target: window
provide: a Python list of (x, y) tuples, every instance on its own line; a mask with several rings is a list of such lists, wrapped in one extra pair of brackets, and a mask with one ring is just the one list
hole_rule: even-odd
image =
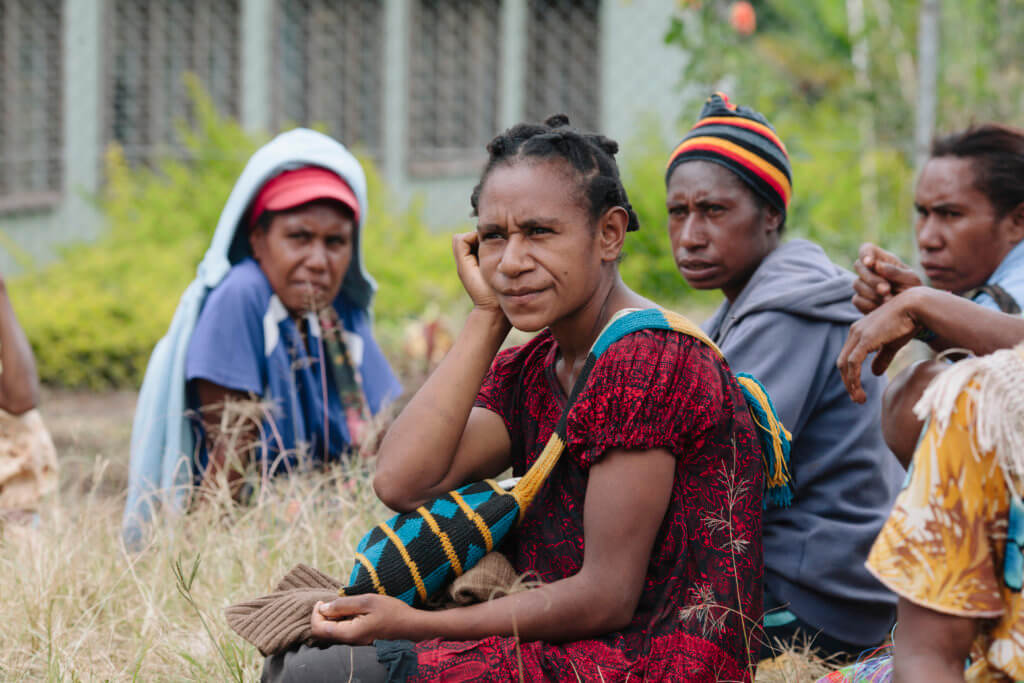
[(363, 150), (374, 156), (379, 156), (383, 143), (384, 3), (380, 0), (279, 0), (276, 7), (272, 98), (273, 122), (278, 129), (290, 124), (326, 126), (326, 131), (349, 147)]
[(425, 175), (476, 172), (486, 156), (485, 145), (498, 131), (501, 51), (500, 0), (416, 0), (411, 9), (411, 49), (409, 57), (409, 170), (412, 175)]
[(158, 154), (172, 153), (180, 148), (176, 127), (189, 119), (192, 101), (184, 80), (185, 73), (194, 73), (221, 113), (237, 117), (239, 112), (239, 0), (113, 0), (108, 3), (105, 38), (107, 45), (107, 95), (104, 100), (105, 114), (105, 143), (120, 142), (129, 161), (146, 162)]
[(62, 0), (1, 0), (0, 5), (0, 210), (10, 211), (50, 206), (58, 200), (62, 189), (63, 157), (62, 21), (63, 4)]
[(586, 130), (598, 130), (601, 122), (600, 101), (600, 27), (599, 20), (600, 0), (528, 0), (525, 100), (526, 120), (540, 122), (553, 113), (566, 113), (575, 127)]

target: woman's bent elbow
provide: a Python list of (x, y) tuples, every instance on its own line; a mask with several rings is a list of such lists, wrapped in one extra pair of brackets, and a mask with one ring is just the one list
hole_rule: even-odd
[(420, 503), (408, 488), (402, 485), (395, 476), (379, 471), (375, 475), (373, 481), (373, 489), (381, 502), (391, 509), (400, 512), (407, 512), (416, 508)]
[(37, 406), (39, 398), (37, 386), (19, 388), (15, 391), (5, 392), (0, 400), (0, 407), (8, 413), (15, 416), (23, 414), (33, 409)]
[(604, 626), (604, 633), (610, 633), (625, 630), (632, 622), (636, 612), (636, 602), (628, 606), (624, 605), (610, 611), (606, 618)]
[(625, 630), (632, 622), (637, 608), (638, 600), (629, 600), (624, 597), (617, 599), (610, 594), (589, 602), (587, 611), (592, 619), (588, 626), (594, 637)]

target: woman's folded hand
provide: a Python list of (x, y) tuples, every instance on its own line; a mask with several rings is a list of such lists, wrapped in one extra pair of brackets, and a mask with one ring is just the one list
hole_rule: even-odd
[(410, 629), (416, 610), (405, 603), (393, 597), (374, 594), (366, 594), (349, 597), (340, 597), (328, 603), (318, 602), (314, 607), (311, 617), (312, 636), (319, 640), (357, 645), (369, 645), (378, 639), (394, 639), (409, 638), (413, 636)]

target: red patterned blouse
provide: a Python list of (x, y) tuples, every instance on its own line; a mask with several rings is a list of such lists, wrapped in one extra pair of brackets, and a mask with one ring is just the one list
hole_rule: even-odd
[[(725, 363), (703, 343), (677, 333), (651, 330), (635, 333), (613, 344), (600, 358), (569, 416), (567, 450), (515, 533), (502, 548), (519, 572), (531, 572), (547, 583), (571, 576), (581, 569), (584, 555), (583, 512), (589, 467), (610, 449), (643, 450), (664, 447), (678, 458), (670, 504), (656, 538), (640, 601), (631, 624), (626, 629), (588, 640), (557, 644), (495, 636), (475, 641), (430, 640), (417, 643), (417, 680), (518, 681), (520, 660), (526, 681), (665, 681), (748, 680), (757, 649), (750, 626), (760, 620), (762, 590), (761, 511), (763, 472), (757, 439), (739, 387)], [(548, 440), (567, 399), (554, 374), (558, 346), (547, 330), (527, 343), (498, 354), (475, 403), (501, 416), (511, 437), (513, 470), (519, 476), (532, 464)]]

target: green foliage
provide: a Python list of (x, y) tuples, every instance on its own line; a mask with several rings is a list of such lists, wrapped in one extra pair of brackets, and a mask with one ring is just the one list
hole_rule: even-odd
[(677, 271), (667, 233), (667, 217), (665, 205), (664, 160), (668, 146), (655, 135), (637, 140), (629, 146), (630, 154), (623, 161), (622, 175), (630, 201), (639, 219), (640, 231), (627, 234), (620, 271), (624, 281), (637, 292), (658, 301), (678, 299), (686, 284)]
[(469, 304), (455, 270), (449, 230), (441, 234), (431, 230), (425, 222), (421, 203), (415, 200), (404, 210), (395, 210), (396, 203), (388, 188), (372, 163), (364, 159), (363, 164), (367, 177), (370, 210), (364, 229), (363, 255), (368, 270), (380, 285), (373, 306), (377, 326), (395, 327), (409, 319), (421, 316), (427, 311), (448, 311), (453, 306)]
[[(139, 385), (154, 343), (166, 332), (181, 293), (194, 276), (228, 196), (245, 163), (261, 142), (245, 132), (236, 122), (219, 114), (196, 80), (187, 82), (193, 98), (192, 125), (180, 127), (181, 151), (162, 155), (149, 167), (130, 165), (116, 145), (107, 150), (105, 188), (100, 202), (107, 220), (107, 232), (96, 242), (65, 247), (60, 261), (13, 279), (9, 284), (22, 322), (34, 349), (42, 381), (69, 387), (107, 388)], [(416, 207), (399, 212), (372, 164), (364, 160), (369, 186), (370, 213), (364, 228), (364, 252), (370, 272), (383, 284), (375, 304), (376, 321), (387, 324), (421, 312), (431, 300), (444, 307), (462, 296), (445, 237), (430, 235)]]
[[(878, 14), (868, 14), (864, 36), (849, 36), (845, 3), (832, 0), (791, 0), (753, 3), (758, 13), (758, 28), (750, 37), (739, 34), (728, 21), (728, 3), (714, 0), (680, 11), (665, 38), (691, 53), (683, 80), (696, 84), (683, 119), (694, 120), (708, 91), (725, 88), (735, 103), (748, 105), (764, 113), (787, 145), (793, 169), (794, 194), (787, 221), (787, 233), (820, 242), (838, 263), (850, 265), (861, 241), (876, 241), (908, 258), (910, 254), (910, 183), (912, 176), (913, 117), (907, 113), (907, 63), (899, 58), (907, 54), (909, 36), (898, 28), (913, 21), (916, 9), (908, 3), (875, 2), (897, 26), (883, 25)], [(851, 58), (853, 41), (863, 37), (869, 48), (869, 91), (862, 88)], [(909, 66), (912, 90), (914, 68)]]
[[(917, 79), (917, 27), (919, 4), (886, 0), (754, 0), (758, 29), (744, 36), (730, 24), (730, 0), (692, 0), (682, 3), (665, 37), (691, 55), (681, 80), (690, 85), (682, 119), (692, 122), (709, 90), (726, 89), (735, 103), (750, 105), (766, 114), (788, 146), (793, 165), (794, 193), (789, 222), (791, 232), (820, 242), (838, 262), (849, 264), (862, 240), (876, 241), (907, 258), (912, 254), (911, 214)], [(1024, 17), (1010, 1), (968, 0), (946, 5), (942, 18), (936, 131), (949, 131), (976, 121), (1020, 122), (1024, 105), (1024, 75), (1018, 64), (1020, 36), (1024, 35)], [(863, 10), (863, 32), (851, 33), (848, 11), (859, 7)], [(864, 47), (865, 60), (859, 72), (852, 56), (856, 45)]]

